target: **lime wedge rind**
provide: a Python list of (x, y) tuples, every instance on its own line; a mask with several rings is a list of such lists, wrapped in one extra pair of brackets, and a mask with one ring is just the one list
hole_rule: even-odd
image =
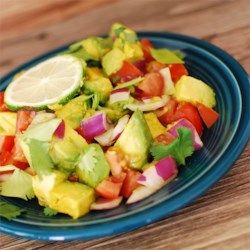
[[(5, 91), (5, 102), (9, 109), (15, 111), (22, 108), (42, 110), (48, 108), (48, 106), (56, 104), (65, 104), (75, 96), (79, 91), (83, 84), (83, 75), (84, 75), (82, 62), (73, 56), (67, 55), (61, 55), (49, 59), (33, 67), (25, 72), (17, 78), (14, 78)], [(52, 91), (56, 89), (61, 88), (61, 91)]]

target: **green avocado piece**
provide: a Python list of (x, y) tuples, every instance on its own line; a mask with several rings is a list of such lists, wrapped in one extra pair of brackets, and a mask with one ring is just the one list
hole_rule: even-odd
[(117, 48), (121, 50), (124, 54), (126, 59), (127, 59), (132, 62), (137, 61), (143, 58), (143, 53), (137, 34), (131, 29), (119, 23), (114, 23), (111, 28), (110, 34), (110, 38), (114, 39), (113, 46), (113, 48)]
[(100, 104), (104, 104), (108, 99), (113, 88), (111, 83), (109, 79), (104, 77), (100, 77), (102, 78), (91, 80), (87, 80), (84, 85), (84, 92), (87, 94), (98, 94), (99, 98)]
[(102, 56), (108, 52), (111, 48), (112, 47), (112, 43), (110, 39), (108, 38), (94, 37), (90, 37), (88, 38), (71, 45), (69, 49), (70, 52), (74, 55), (81, 58), (86, 61), (90, 60), (94, 60), (98, 61), (101, 60)]
[(79, 162), (76, 168), (76, 172), (79, 178), (80, 182), (82, 182), (94, 188), (103, 180), (107, 178), (108, 177), (110, 172), (110, 168), (102, 149), (99, 144), (92, 143), (94, 144), (90, 144), (84, 149), (84, 153), (80, 156), (80, 158)]
[(58, 184), (65, 181), (67, 179), (67, 175), (57, 170), (53, 170), (49, 175), (44, 176), (40, 176), (36, 175), (32, 177), (32, 185), (35, 195), (38, 199), (40, 205), (43, 206), (47, 206), (50, 201), (50, 193), (53, 188)]
[(17, 114), (13, 112), (0, 112), (0, 135), (13, 136), (15, 135), (16, 131), (16, 126)]
[(86, 146), (88, 145), (84, 138), (68, 125), (66, 123), (65, 127), (65, 131), (64, 138), (60, 140), (53, 140), (50, 146), (50, 150), (49, 153), (51, 157), (54, 164), (62, 171), (69, 175), (70, 174), (74, 171), (77, 164), (80, 156)]
[(115, 48), (113, 49), (103, 56), (102, 61), (102, 66), (104, 70), (105, 74), (106, 72), (107, 76), (109, 76), (113, 73), (117, 72), (122, 66), (123, 64), (124, 59), (125, 61), (125, 56), (123, 52), (118, 48)]
[(199, 102), (203, 104), (208, 107), (213, 108), (216, 104), (215, 93), (213, 89), (208, 85), (202, 81), (190, 76), (182, 76), (177, 82), (175, 85), (175, 93), (174, 95), (177, 100), (177, 101), (182, 102), (189, 102), (193, 104), (194, 105), (196, 105), (196, 102)]
[(74, 129), (78, 128), (79, 127), (81, 122), (88, 107), (88, 101), (91, 97), (92, 96), (81, 95), (77, 97), (68, 102), (68, 103), (60, 108), (57, 109), (55, 113), (57, 117), (62, 119)]
[(141, 169), (147, 161), (150, 147), (153, 140), (150, 130), (141, 111), (137, 109), (133, 114), (124, 130), (120, 136), (115, 144), (115, 146), (119, 148), (129, 160), (129, 164), (131, 168)]
[(95, 193), (94, 189), (89, 187), (86, 185), (80, 183), (74, 182), (65, 181), (58, 184), (51, 190), (50, 195), (48, 206), (53, 209), (61, 213), (64, 213), (69, 215), (76, 219), (82, 216), (90, 211), (90, 207), (93, 202), (94, 204), (95, 198)]
[(65, 171), (68, 174), (72, 173), (75, 169), (75, 167), (77, 164), (78, 158), (79, 160), (80, 153), (78, 149), (73, 143), (66, 140), (60, 140), (52, 144), (50, 151), (50, 155), (54, 163), (61, 171)]

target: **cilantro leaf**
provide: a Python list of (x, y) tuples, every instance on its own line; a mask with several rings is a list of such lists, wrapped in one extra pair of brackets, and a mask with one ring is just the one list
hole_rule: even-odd
[(22, 214), (20, 213), (26, 212), (26, 209), (21, 208), (14, 205), (10, 204), (6, 202), (1, 201), (0, 204), (0, 216), (5, 218), (9, 220), (11, 220), (16, 217), (20, 215)]
[(54, 167), (54, 165), (50, 156), (49, 157), (49, 152), (50, 144), (47, 142), (40, 141), (35, 139), (29, 139), (27, 142), (28, 147), (29, 145), (29, 149), (31, 160), (31, 166), (34, 171), (40, 176), (47, 175), (51, 173)]
[(34, 198), (34, 193), (32, 185), (32, 176), (27, 173), (11, 165), (7, 165), (9, 166), (4, 166), (0, 168), (0, 172), (3, 171), (10, 170), (14, 170), (13, 174), (10, 177), (10, 178), (0, 184), (0, 194), (4, 196), (21, 198), (22, 199), (26, 200)]
[(192, 155), (194, 151), (194, 148), (192, 140), (192, 136), (191, 132), (188, 128), (182, 127), (181, 127), (177, 129), (178, 136), (173, 142), (166, 146), (166, 145), (161, 144), (153, 145), (150, 149), (150, 151), (156, 161), (157, 161), (169, 155), (172, 155), (175, 159), (179, 165), (185, 165), (185, 158)]
[(119, 37), (122, 32), (127, 28), (124, 27), (120, 27), (116, 29), (115, 28), (114, 32), (117, 37)]
[(46, 206), (43, 211), (46, 216), (53, 216), (58, 214), (58, 211), (57, 211)]

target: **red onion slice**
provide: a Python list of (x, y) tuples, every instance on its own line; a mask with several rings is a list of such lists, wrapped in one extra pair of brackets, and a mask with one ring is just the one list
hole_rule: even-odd
[(114, 90), (111, 92), (109, 101), (111, 105), (112, 104), (120, 101), (127, 101), (129, 99), (130, 93), (130, 92), (128, 88), (120, 88), (122, 89), (118, 89)]
[(105, 112), (101, 111), (102, 112), (98, 112), (93, 116), (87, 119), (83, 119), (81, 123), (81, 127), (85, 138), (88, 140), (90, 140), (97, 136), (101, 135), (102, 134), (108, 130), (109, 126), (107, 117)]

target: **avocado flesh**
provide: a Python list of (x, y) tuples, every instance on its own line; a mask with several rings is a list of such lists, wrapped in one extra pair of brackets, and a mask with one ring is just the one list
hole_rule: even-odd
[(126, 60), (133, 62), (140, 60), (143, 58), (143, 52), (141, 48), (137, 34), (134, 31), (127, 27), (119, 23), (114, 23), (111, 28), (110, 37), (111, 38), (116, 38), (113, 43), (113, 48), (117, 48), (121, 50), (124, 54)]
[(69, 215), (76, 219), (82, 216), (90, 211), (90, 207), (93, 202), (94, 204), (95, 198), (95, 192), (93, 188), (91, 188), (86, 185), (80, 183), (74, 182), (65, 181), (60, 183), (53, 188), (50, 193), (50, 197), (48, 206), (53, 209), (61, 213), (64, 213)]
[(101, 100), (99, 100), (101, 104), (105, 104), (108, 99), (113, 88), (111, 82), (108, 78), (102, 77), (101, 78), (92, 80), (87, 80), (84, 85), (84, 92), (87, 94), (98, 94), (100, 99)]
[(43, 176), (41, 177), (37, 175), (33, 176), (32, 179), (32, 183), (33, 189), (35, 194), (38, 199), (39, 203), (41, 206), (45, 206), (49, 204), (50, 202), (50, 193), (53, 188), (58, 184), (66, 180), (67, 179), (67, 175), (57, 170), (55, 170), (49, 175)]
[(149, 152), (149, 148), (151, 144), (153, 139), (149, 128), (143, 116), (142, 111), (136, 110), (130, 119), (127, 125), (115, 144), (115, 146), (119, 148), (122, 151), (124, 155), (128, 157), (130, 168), (141, 169), (146, 162), (147, 164), (147, 160)]
[(154, 138), (155, 138), (160, 135), (165, 133), (166, 132), (166, 128), (161, 124), (157, 117), (155, 113), (151, 112), (149, 113), (145, 113), (144, 116), (145, 119), (152, 135), (153, 137)]
[(62, 119), (70, 126), (74, 129), (78, 128), (80, 125), (81, 121), (83, 118), (88, 107), (87, 101), (91, 98), (89, 96), (81, 95), (77, 97), (68, 102), (67, 104), (55, 111), (57, 117)]
[(114, 73), (118, 71), (122, 66), (125, 59), (126, 58), (123, 52), (118, 48), (115, 48), (113, 49), (103, 56), (102, 61), (102, 66), (104, 70), (105, 74), (106, 72), (107, 76), (109, 76)]
[(15, 135), (16, 129), (16, 124), (17, 114), (13, 112), (0, 112), (0, 135), (13, 136)]
[(180, 102), (184, 101), (189, 102), (195, 105), (197, 101), (203, 104), (208, 107), (212, 108), (216, 105), (215, 94), (212, 88), (208, 85), (202, 81), (197, 79), (190, 76), (182, 76), (177, 82), (175, 85), (175, 93), (174, 95), (176, 99)]

